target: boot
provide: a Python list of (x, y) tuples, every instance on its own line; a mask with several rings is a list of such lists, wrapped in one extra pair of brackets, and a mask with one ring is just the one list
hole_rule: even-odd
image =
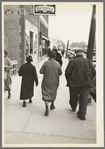
[(27, 102), (23, 101), (23, 107), (26, 107), (26, 103)]
[(52, 102), (50, 106), (50, 110), (51, 110), (55, 109), (54, 102)]
[(30, 97), (29, 102), (30, 103), (32, 103), (32, 99)]

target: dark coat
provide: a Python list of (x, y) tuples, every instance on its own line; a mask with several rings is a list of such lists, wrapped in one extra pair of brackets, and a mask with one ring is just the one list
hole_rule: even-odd
[(60, 66), (62, 66), (63, 62), (62, 61), (62, 57), (60, 53), (56, 53), (56, 58), (55, 59), (58, 63), (59, 61)]
[(65, 71), (65, 74), (68, 86), (71, 87), (80, 87), (87, 86), (91, 87), (92, 85), (92, 80), (95, 75), (96, 72), (95, 71), (94, 67), (92, 63), (89, 59), (86, 59), (82, 57), (77, 57), (79, 58), (76, 58), (69, 62), (69, 63)]
[(22, 76), (21, 91), (20, 95), (20, 99), (28, 99), (32, 97), (33, 97), (34, 93), (33, 95), (34, 89), (34, 81), (35, 81), (37, 86), (38, 82), (38, 79), (36, 70), (35, 66), (34, 66), (30, 63), (26, 63), (22, 65), (19, 70), (19, 76)]
[(94, 77), (92, 82), (93, 86), (90, 90), (90, 93), (93, 98), (95, 101), (96, 103), (96, 76)]

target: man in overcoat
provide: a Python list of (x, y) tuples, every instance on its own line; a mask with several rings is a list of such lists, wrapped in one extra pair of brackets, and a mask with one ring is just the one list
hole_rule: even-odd
[(23, 107), (26, 107), (26, 103), (25, 100), (29, 99), (29, 103), (32, 103), (32, 99), (31, 98), (33, 97), (34, 93), (34, 82), (35, 82), (37, 87), (38, 83), (38, 79), (36, 69), (34, 65), (30, 63), (33, 61), (33, 60), (31, 55), (30, 55), (26, 57), (26, 60), (27, 62), (21, 66), (18, 73), (19, 73), (19, 76), (22, 76), (21, 90), (20, 95), (20, 100), (23, 100)]
[(52, 50), (56, 52), (56, 55), (55, 59), (60, 65), (62, 68), (63, 63), (61, 54), (60, 54), (56, 48), (52, 48), (54, 49)]
[(41, 85), (42, 89), (42, 100), (45, 101), (45, 107), (46, 107), (45, 111), (45, 115), (46, 117), (49, 113), (49, 102), (51, 102), (50, 109), (52, 109), (50, 110), (55, 109), (54, 102), (56, 98), (57, 91), (59, 84), (59, 77), (62, 73), (62, 71), (59, 63), (55, 60), (56, 55), (57, 54), (53, 51), (50, 52), (50, 57), (42, 66), (40, 70), (40, 73), (43, 74), (42, 87)]
[(67, 84), (69, 88), (70, 95), (70, 99), (69, 102), (73, 111), (75, 111), (77, 106), (78, 96), (79, 98), (79, 110), (77, 114), (77, 115), (81, 120), (85, 120), (86, 119), (85, 114), (86, 116), (87, 104), (87, 99), (89, 92), (89, 88), (92, 87), (92, 80), (95, 75), (95, 71), (94, 67), (92, 63), (89, 59), (83, 58), (83, 53), (81, 52), (79, 53), (78, 53), (74, 59), (68, 63), (68, 65), (65, 71), (66, 81), (67, 79)]

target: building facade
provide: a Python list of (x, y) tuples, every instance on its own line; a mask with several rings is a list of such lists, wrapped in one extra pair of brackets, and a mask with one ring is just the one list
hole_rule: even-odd
[(44, 15), (43, 16), (39, 16), (39, 38), (40, 52), (40, 56), (48, 55), (47, 54), (48, 51), (47, 51), (50, 44), (50, 41), (48, 35), (48, 28), (49, 20), (48, 16)]
[[(44, 49), (47, 49), (48, 45), (48, 16), (44, 16), (34, 15), (33, 12), (33, 5), (4, 5), (4, 49), (8, 52), (10, 60), (17, 60), (18, 63), (17, 68), (18, 68), (25, 62), (26, 56), (30, 54), (34, 57), (34, 61), (37, 62), (40, 60), (40, 56), (42, 55), (44, 55), (46, 54), (45, 50), (44, 50), (44, 53), (43, 50)], [(41, 55), (40, 54), (40, 46), (42, 46), (41, 53)]]

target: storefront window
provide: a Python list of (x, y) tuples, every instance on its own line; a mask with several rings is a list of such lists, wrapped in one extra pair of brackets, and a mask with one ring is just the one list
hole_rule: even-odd
[(25, 55), (26, 57), (29, 53), (29, 37), (28, 30), (25, 36)]
[(38, 53), (37, 52), (37, 34), (35, 35), (34, 48), (34, 54)]
[(42, 40), (42, 55), (45, 55), (45, 40)]

